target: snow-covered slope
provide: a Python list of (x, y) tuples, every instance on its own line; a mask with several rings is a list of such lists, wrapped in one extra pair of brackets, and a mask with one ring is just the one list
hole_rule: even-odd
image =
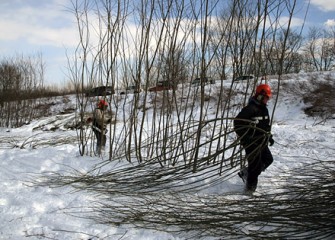
[[(76, 131), (67, 129), (66, 125), (74, 121), (74, 112), (66, 115), (52, 116), (34, 121), (30, 124), (17, 129), (0, 128), (0, 192), (0, 239), (137, 239), (181, 239), (181, 237), (169, 232), (149, 230), (128, 225), (112, 226), (98, 224), (89, 219), (76, 217), (83, 211), (94, 204), (96, 196), (91, 193), (83, 191), (73, 191), (72, 187), (53, 188), (37, 186), (32, 183), (39, 178), (41, 173), (45, 174), (49, 172), (64, 173), (73, 169), (81, 173), (85, 173), (104, 160), (99, 157), (80, 156), (76, 142)], [(306, 106), (301, 96), (288, 91), (284, 88), (279, 96), (275, 109), (272, 129), (276, 143), (271, 149), (275, 160), (268, 170), (260, 176), (258, 194), (264, 194), (270, 192), (281, 191), (287, 183), (279, 180), (293, 169), (298, 168), (317, 159), (326, 161), (334, 158), (335, 120), (330, 119), (322, 124), (315, 124), (317, 119), (306, 116), (303, 110)], [(229, 180), (202, 191), (205, 197), (212, 194), (223, 195), (228, 191), (239, 191), (243, 189), (243, 185), (239, 177), (233, 176)], [(303, 81), (309, 85), (309, 77), (300, 74), (296, 79), (289, 79), (287, 85), (292, 86), (298, 81)], [(209, 86), (213, 89), (205, 91), (216, 91), (220, 83)], [(270, 83), (275, 90), (277, 81), (270, 79)], [(274, 100), (269, 105), (270, 113), (274, 108)], [(117, 168), (119, 163), (114, 163), (111, 167)], [(321, 81), (325, 75), (319, 74)], [(56, 125), (57, 131), (45, 131), (55, 129)], [(246, 229), (246, 238), (249, 233)], [(194, 226), (195, 231), (198, 226)]]

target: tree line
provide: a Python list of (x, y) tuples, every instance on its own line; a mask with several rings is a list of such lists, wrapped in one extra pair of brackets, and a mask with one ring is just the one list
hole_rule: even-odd
[(34, 119), (44, 116), (48, 112), (45, 99), (75, 92), (71, 89), (71, 85), (64, 86), (60, 89), (54, 86), (46, 86), (44, 76), (46, 69), (42, 54), (38, 52), (38, 54), (29, 56), (17, 55), (17, 56), (5, 58), (0, 61), (0, 126), (5, 127), (19, 127), (29, 122)]

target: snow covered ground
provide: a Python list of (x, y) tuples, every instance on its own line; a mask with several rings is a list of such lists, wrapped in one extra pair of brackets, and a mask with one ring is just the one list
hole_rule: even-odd
[[(121, 225), (117, 227), (98, 224), (86, 218), (79, 218), (71, 214), (75, 208), (80, 212), (82, 207), (89, 207), (94, 201), (95, 196), (91, 192), (75, 191), (70, 187), (52, 188), (33, 185), (33, 181), (39, 178), (39, 173), (68, 171), (69, 167), (82, 172), (88, 171), (103, 160), (98, 157), (80, 156), (76, 142), (76, 132), (71, 130), (63, 131), (50, 131), (32, 130), (43, 121), (48, 121), (51, 117), (32, 122), (28, 125), (15, 129), (0, 128), (0, 207), (1, 211), (0, 218), (0, 239), (132, 239), (136, 240), (145, 239), (183, 239), (169, 232), (148, 230), (127, 225)], [(276, 143), (271, 149), (275, 159), (273, 164), (260, 177), (257, 193), (261, 194), (281, 188), (284, 183), (278, 180), (282, 175), (315, 159), (326, 160), (335, 156), (334, 142), (335, 138), (335, 119), (329, 120), (322, 124), (317, 124), (314, 118), (308, 117), (303, 113), (304, 103), (301, 99), (291, 94), (282, 94), (280, 98), (274, 115), (273, 132)], [(237, 175), (228, 181), (218, 185), (210, 191), (223, 195), (226, 189), (242, 189), (242, 183)], [(56, 144), (52, 146), (42, 143), (51, 140)], [(273, 101), (269, 104), (270, 113), (273, 108)]]

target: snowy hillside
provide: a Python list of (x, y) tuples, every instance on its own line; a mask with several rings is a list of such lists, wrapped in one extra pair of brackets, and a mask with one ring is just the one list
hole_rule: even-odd
[[(334, 142), (335, 136), (335, 116), (330, 110), (326, 120), (318, 115), (312, 117), (305, 114), (304, 110), (313, 104), (304, 102), (303, 98), (317, 88), (316, 82), (330, 82), (334, 87), (335, 73), (327, 73), (291, 75), (283, 84), (276, 106), (274, 105), (277, 92), (269, 105), (270, 115), (275, 107), (272, 130), (276, 144), (271, 149), (275, 162), (259, 177), (259, 186), (254, 196), (243, 196), (243, 183), (237, 175), (238, 165), (231, 169), (229, 177), (212, 179), (201, 175), (196, 175), (186, 183), (208, 181), (207, 188), (200, 189), (196, 193), (172, 194), (164, 191), (144, 194), (127, 193), (130, 189), (118, 188), (122, 179), (116, 179), (116, 188), (120, 193), (110, 192), (110, 199), (103, 194), (92, 191), (78, 191), (71, 186), (55, 187), (36, 185), (46, 175), (58, 176), (63, 175), (70, 176), (74, 173), (81, 174), (104, 171), (111, 169), (116, 173), (122, 173), (121, 169), (137, 166), (122, 160), (108, 162), (105, 157), (89, 156), (80, 156), (78, 151), (75, 113), (61, 114), (63, 106), (61, 101), (55, 105), (52, 112), (57, 115), (42, 118), (16, 129), (0, 128), (0, 186), (1, 190), (0, 201), (1, 214), (0, 219), (0, 239), (160, 239), (214, 239), (235, 238), (256, 239), (269, 233), (272, 238), (321, 238), (331, 239), (335, 238), (335, 229), (330, 220), (334, 217), (334, 198), (327, 203), (332, 203), (328, 208), (324, 208), (315, 221), (307, 218), (313, 211), (299, 215), (297, 211), (293, 220), (287, 213), (293, 212), (291, 208), (297, 202), (291, 203), (287, 194), (300, 170), (317, 163), (327, 167), (328, 171), (322, 178), (334, 180), (335, 154)], [(314, 224), (315, 229), (306, 229), (306, 235), (300, 233), (286, 236), (281, 226), (288, 230), (286, 223), (291, 222), (292, 227), (299, 223)], [(207, 85), (205, 91), (214, 98), (220, 90), (221, 82), (215, 84)], [(255, 220), (254, 208), (265, 210), (264, 219)], [(215, 106), (209, 106), (208, 121), (216, 115)], [(129, 95), (118, 98), (126, 104), (131, 102)], [(75, 107), (75, 97), (70, 97), (72, 103), (67, 103), (66, 108)], [(269, 213), (275, 209), (281, 209), (276, 219)], [(268, 83), (276, 90), (277, 81), (271, 78)], [(317, 183), (314, 176), (310, 176), (310, 187)], [(329, 199), (327, 188), (323, 191), (328, 194), (318, 199)], [(107, 224), (102, 224), (100, 216), (105, 216)], [(302, 180), (300, 189), (307, 187)], [(116, 124), (116, 128), (123, 123), (121, 119)], [(331, 230), (321, 235), (324, 228)], [(148, 111), (150, 112), (150, 98), (148, 98)], [(126, 114), (120, 114), (120, 118), (127, 118)], [(278, 201), (280, 205), (270, 206)], [(138, 174), (139, 169), (135, 169), (134, 174)], [(328, 187), (335, 188), (326, 181)], [(210, 98), (207, 104), (214, 102)], [(147, 172), (140, 172), (144, 177)], [(97, 208), (102, 211), (97, 215)], [(231, 86), (228, 81), (225, 86)], [(180, 223), (180, 229), (175, 223)], [(98, 183), (95, 187), (99, 189)]]

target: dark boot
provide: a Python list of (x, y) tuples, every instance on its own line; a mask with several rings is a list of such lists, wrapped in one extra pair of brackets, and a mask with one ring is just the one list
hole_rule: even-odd
[(250, 185), (247, 183), (245, 188), (245, 192), (247, 193), (251, 193), (255, 192), (255, 191), (257, 187), (257, 185)]

